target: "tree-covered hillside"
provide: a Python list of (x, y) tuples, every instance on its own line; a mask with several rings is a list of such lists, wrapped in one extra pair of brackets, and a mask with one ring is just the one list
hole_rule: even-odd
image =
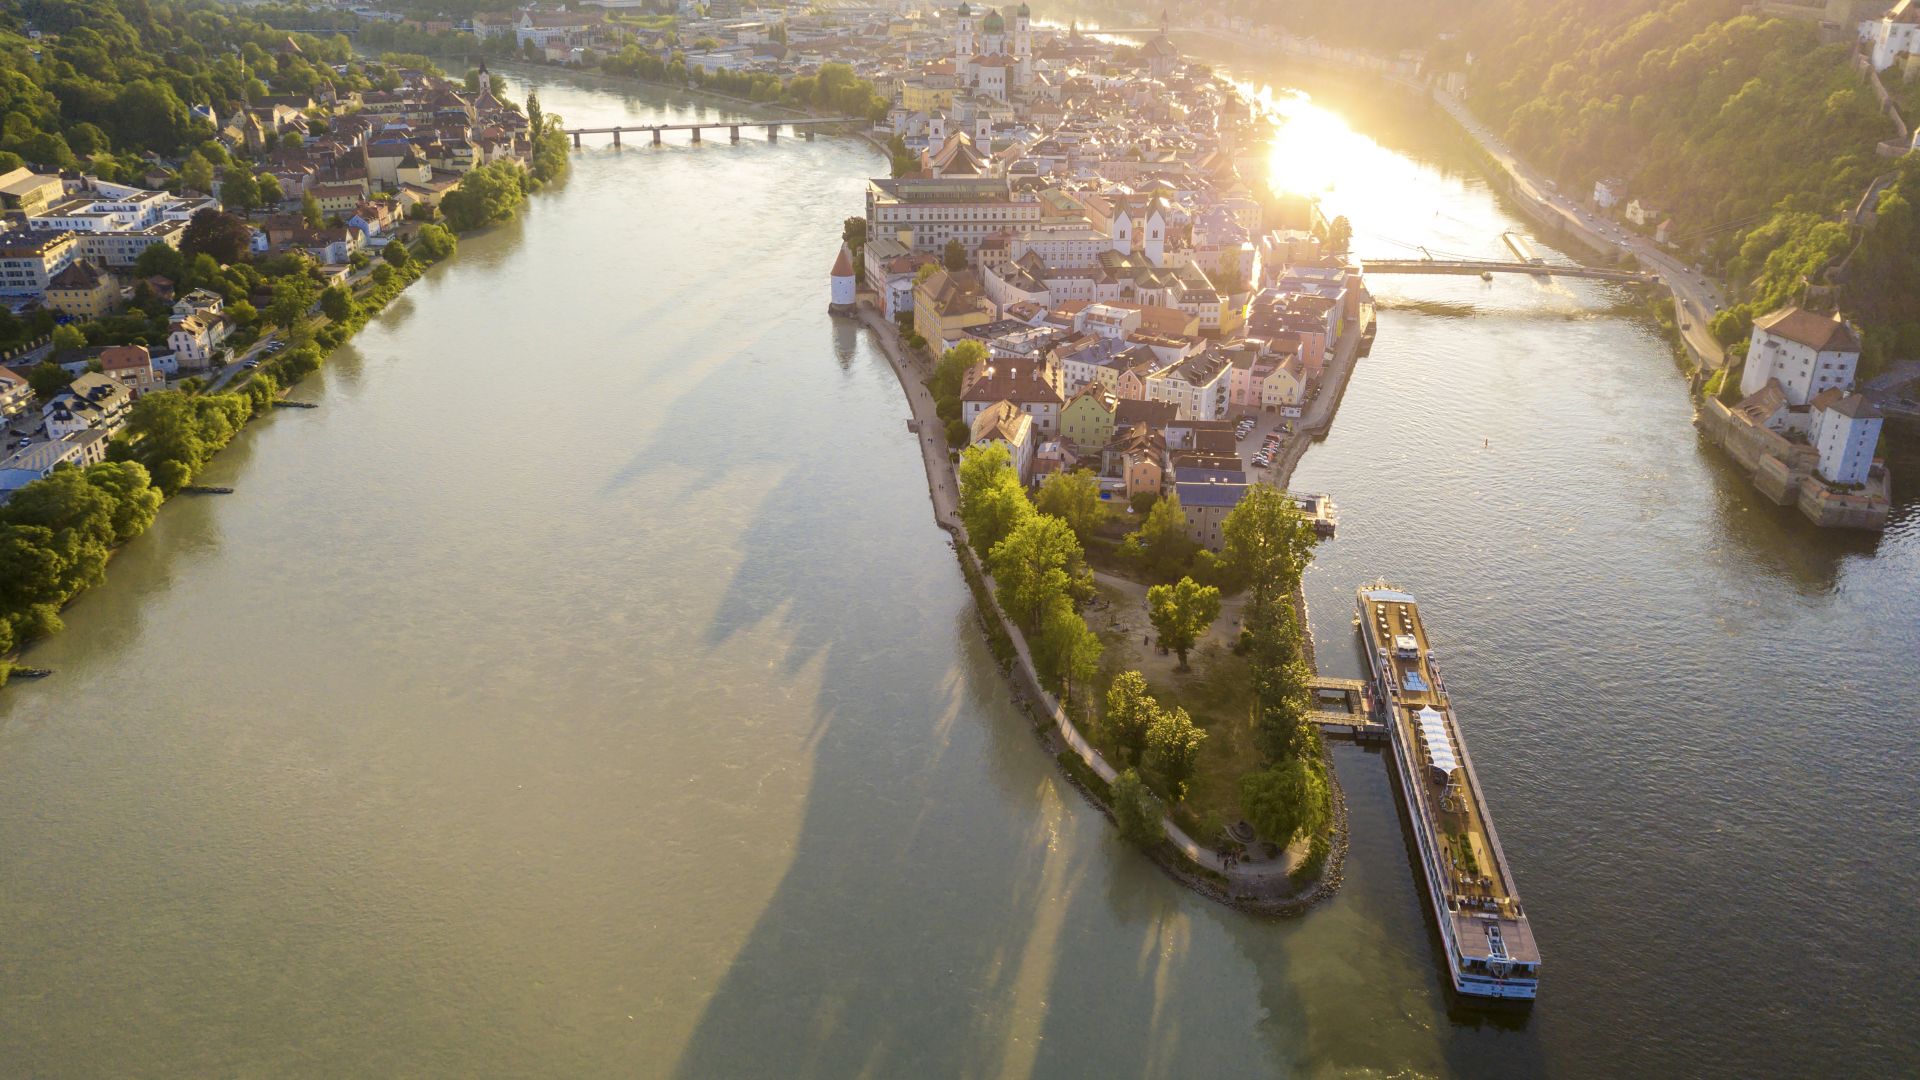
[[(298, 36), (299, 52), (283, 49), (288, 35), (210, 3), (82, 0), (26, 0), (0, 6), (0, 151), (46, 167), (87, 167), (111, 179), (133, 178), (145, 169), (138, 152), (151, 151), (170, 157), (214, 137), (213, 127), (190, 111), (191, 105), (210, 106), (222, 117), (238, 103), (276, 93), (307, 93), (330, 81), (344, 89), (358, 76), (337, 74), (329, 66), (351, 58), (346, 38)], [(29, 30), (44, 36), (30, 41)]]
[[(1747, 0), (1353, 0), (1339, 5), (1277, 0), (1263, 11), (1293, 32), (1383, 50), (1414, 46), (1426, 50), (1431, 70), (1466, 72), (1470, 105), (1528, 159), (1556, 176), (1566, 191), (1590, 191), (1595, 179), (1622, 178), (1629, 193), (1672, 217), (1675, 240), (1733, 282), (1741, 301), (1716, 321), (1716, 333), (1736, 347), (1745, 340), (1753, 315), (1806, 295), (1809, 280), (1859, 247), (1839, 285), (1838, 302), (1866, 331), (1870, 364), (1899, 355), (1920, 356), (1920, 306), (1907, 301), (1920, 265), (1910, 226), (1920, 179), (1907, 178), (1887, 191), (1877, 225), (1863, 232), (1843, 220), (1875, 178), (1897, 167), (1875, 147), (1897, 134), (1863, 75), (1850, 66), (1847, 44), (1823, 44), (1813, 23), (1746, 14)], [(1920, 85), (1888, 78), (1895, 99), (1920, 103)]]

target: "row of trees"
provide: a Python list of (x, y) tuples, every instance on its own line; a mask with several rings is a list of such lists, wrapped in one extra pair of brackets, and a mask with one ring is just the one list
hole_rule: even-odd
[[(140, 464), (118, 460), (77, 469), (60, 469), (45, 479), (21, 487), (0, 509), (0, 654), (9, 653), (21, 643), (61, 628), (59, 610), (75, 595), (102, 580), (112, 548), (146, 531), (164, 498)], [(0, 663), (0, 683), (8, 668)]]
[(1284, 846), (1302, 834), (1315, 838), (1314, 862), (1324, 857), (1325, 843), (1321, 836), (1331, 811), (1319, 734), (1309, 721), (1311, 669), (1307, 663), (1294, 599), (1319, 537), (1289, 495), (1268, 484), (1254, 485), (1223, 524), (1224, 560), (1245, 585), (1243, 647), (1248, 661), (1253, 693), (1253, 730), (1266, 767), (1241, 778), (1241, 808), (1247, 819), (1268, 842)]
[(1093, 596), (1093, 584), (1079, 541), (1068, 522), (1037, 510), (1022, 487), (1006, 447), (996, 444), (966, 449), (960, 463), (960, 511), (970, 542), (991, 573), (999, 602), (1023, 633), (1039, 673), (1071, 704), (1076, 688), (1088, 686), (1097, 677), (1103, 645), (1079, 613), (1079, 605)]

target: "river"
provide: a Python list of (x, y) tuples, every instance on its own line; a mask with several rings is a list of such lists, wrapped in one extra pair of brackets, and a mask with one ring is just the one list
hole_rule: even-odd
[[(1379, 347), (1359, 368), (1329, 439), (1304, 458), (1299, 486), (1335, 492), (1344, 520), (1307, 581), (1324, 668), (1356, 670), (1348, 612), (1354, 584), (1383, 573), (1422, 594), (1547, 962), (1541, 1003), (1520, 1020), (1450, 1010), (1381, 756), (1339, 749), (1354, 838), (1338, 898), (1295, 921), (1248, 919), (1184, 892), (1127, 849), (1056, 773), (990, 660), (945, 536), (934, 525), (899, 386), (872, 342), (826, 315), (826, 266), (877, 156), (857, 140), (754, 140), (577, 153), (571, 180), (433, 270), (297, 392), (321, 406), (256, 423), (204, 477), (236, 495), (178, 499), (29, 659), (59, 674), (0, 696), (0, 1047), (9, 1073), (45, 1076), (303, 1075), (814, 1076), (1566, 1075), (1890, 1072), (1914, 1061), (1917, 842), (1912, 670), (1920, 533), (1909, 482), (1894, 528), (1877, 540), (1820, 534), (1764, 503), (1693, 434), (1676, 372), (1655, 332), (1600, 286), (1419, 279), (1383, 282)], [(1512, 220), (1427, 123), (1354, 112), (1346, 156), (1397, 184), (1392, 210), (1354, 205), (1358, 181), (1326, 192), (1363, 235), (1487, 247)], [(576, 123), (718, 115), (715, 105), (540, 73), (542, 104)]]

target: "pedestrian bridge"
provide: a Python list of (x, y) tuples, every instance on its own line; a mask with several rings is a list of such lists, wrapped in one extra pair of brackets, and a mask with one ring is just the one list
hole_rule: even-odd
[(581, 148), (583, 136), (610, 135), (612, 146), (621, 146), (623, 134), (650, 134), (652, 145), (662, 145), (664, 132), (686, 131), (691, 133), (691, 143), (701, 143), (703, 130), (727, 129), (731, 142), (739, 142), (741, 128), (763, 129), (769, 141), (777, 140), (781, 129), (786, 126), (809, 141), (813, 139), (816, 128), (847, 125), (865, 125), (869, 122), (857, 116), (781, 120), (725, 121), (564, 129), (563, 133), (570, 137), (575, 148)]
[(1634, 270), (1611, 269), (1529, 262), (1412, 259), (1360, 259), (1360, 263), (1367, 274), (1438, 274), (1477, 275), (1495, 273), (1520, 273), (1541, 276), (1581, 277), (1594, 279), (1652, 284), (1658, 281), (1658, 275)]

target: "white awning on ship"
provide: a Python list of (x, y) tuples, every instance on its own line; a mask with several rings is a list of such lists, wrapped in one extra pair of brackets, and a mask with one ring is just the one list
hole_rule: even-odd
[(1428, 756), (1431, 766), (1445, 774), (1450, 774), (1460, 767), (1452, 740), (1446, 726), (1443, 714), (1427, 705), (1415, 716), (1415, 725)]

